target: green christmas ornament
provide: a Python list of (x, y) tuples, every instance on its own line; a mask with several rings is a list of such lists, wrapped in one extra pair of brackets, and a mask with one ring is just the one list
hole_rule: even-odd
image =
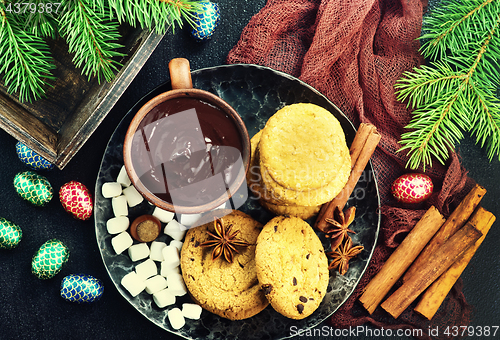
[(25, 171), (17, 174), (14, 178), (14, 187), (19, 196), (24, 199), (37, 206), (44, 206), (52, 199), (53, 195), (53, 189), (50, 183), (45, 177), (38, 174), (32, 171)]
[(35, 254), (32, 260), (31, 272), (40, 279), (49, 279), (55, 276), (61, 270), (63, 265), (68, 261), (69, 255), (69, 250), (62, 242), (56, 239), (51, 239), (44, 243)]
[(22, 238), (22, 232), (21, 228), (17, 225), (5, 219), (0, 217), (0, 249), (12, 249), (16, 247), (20, 242)]

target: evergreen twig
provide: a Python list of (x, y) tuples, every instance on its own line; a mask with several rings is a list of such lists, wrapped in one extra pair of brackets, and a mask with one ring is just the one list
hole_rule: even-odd
[(41, 9), (46, 9), (48, 4), (52, 4), (55, 0), (27, 0), (23, 2), (30, 4), (28, 6), (29, 10), (25, 13), (21, 15), (24, 22), (23, 28), (27, 31), (42, 38), (49, 37), (56, 40), (58, 33), (58, 26), (56, 16), (57, 14), (51, 11), (49, 13)]
[[(183, 0), (158, 0), (154, 1), (146, 0), (107, 0), (111, 7), (119, 22), (126, 22), (135, 27), (137, 24), (144, 29), (154, 30), (159, 34), (164, 34), (171, 23), (173, 32), (176, 26), (182, 27), (183, 19), (191, 25), (193, 22), (193, 13), (200, 11), (202, 7), (199, 1)], [(102, 4), (106, 0), (97, 0)]]
[(498, 74), (500, 55), (500, 0), (475, 0), (461, 1), (443, 0), (440, 6), (432, 12), (424, 22), (424, 29), (428, 32), (420, 37), (424, 42), (421, 48), (422, 54), (430, 61), (428, 66), (424, 65), (404, 74), (395, 86), (397, 90), (399, 100), (407, 100), (409, 106), (415, 108), (412, 119), (406, 127), (409, 131), (401, 135), (401, 151), (407, 150), (410, 156), (407, 166), (413, 169), (423, 166), (432, 165), (433, 158), (444, 164), (455, 144), (463, 138), (463, 132), (471, 132), (476, 138), (476, 142), (486, 147), (490, 160), (496, 155), (500, 155), (500, 103), (495, 93), (500, 84), (500, 78)]
[[(58, 0), (54, 2), (50, 0), (30, 0), (22, 1), (0, 0), (0, 74), (9, 93), (17, 93), (21, 102), (38, 99), (45, 94), (44, 87), (48, 84), (47, 80), (54, 79), (50, 72), (54, 67), (48, 45), (43, 39), (48, 38), (56, 38), (60, 35), (69, 44), (69, 52), (74, 54), (73, 61), (75, 66), (82, 69), (82, 73), (90, 78), (95, 76), (100, 83), (103, 77), (106, 81), (112, 81), (120, 65), (117, 59), (124, 55), (117, 50), (124, 46), (118, 43), (119, 36), (118, 25), (125, 22), (134, 27), (139, 26), (143, 29), (154, 30), (159, 34), (164, 34), (170, 26), (173, 31), (176, 26), (181, 27), (184, 21), (192, 25), (194, 14), (202, 9), (200, 2), (195, 0)], [(53, 10), (57, 4), (57, 12)]]
[(49, 85), (48, 80), (54, 79), (50, 71), (55, 68), (53, 63), (49, 48), (46, 42), (38, 36), (24, 30), (16, 15), (6, 11), (5, 3), (0, 0), (0, 74), (4, 74), (4, 81), (9, 93), (17, 93), (20, 101), (25, 102), (39, 99), (45, 95), (45, 87)]
[(70, 53), (75, 53), (73, 60), (76, 67), (82, 67), (82, 74), (87, 75), (89, 78), (95, 75), (100, 83), (102, 75), (109, 83), (114, 77), (114, 71), (118, 71), (118, 67), (123, 66), (112, 58), (123, 56), (125, 55), (115, 50), (124, 46), (117, 43), (120, 36), (118, 29), (118, 23), (108, 21), (104, 10), (94, 10), (94, 5), (93, 0), (68, 0), (64, 2), (63, 13), (59, 20), (62, 35), (67, 41)]

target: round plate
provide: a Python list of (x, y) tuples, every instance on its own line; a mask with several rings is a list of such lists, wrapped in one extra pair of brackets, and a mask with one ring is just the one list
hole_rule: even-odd
[[(189, 339), (225, 339), (229, 338), (262, 339), (275, 339), (286, 338), (317, 325), (333, 314), (350, 295), (355, 288), (369, 263), (377, 240), (380, 223), (380, 216), (377, 211), (380, 204), (378, 190), (371, 163), (367, 166), (346, 206), (356, 206), (356, 216), (351, 228), (357, 233), (352, 236), (354, 244), (361, 244), (365, 248), (357, 258), (351, 261), (348, 272), (342, 277), (337, 271), (331, 270), (327, 294), (318, 309), (310, 316), (302, 320), (295, 320), (287, 318), (274, 311), (271, 306), (252, 318), (239, 321), (230, 321), (204, 310), (199, 321), (186, 319), (186, 325), (178, 331), (171, 327), (167, 318), (167, 312), (172, 306), (161, 309), (157, 307), (150, 295), (144, 292), (133, 298), (119, 283), (123, 276), (133, 270), (136, 264), (132, 262), (126, 252), (116, 256), (111, 245), (112, 235), (108, 234), (106, 228), (106, 221), (113, 217), (111, 200), (103, 197), (100, 190), (104, 183), (115, 181), (123, 164), (122, 150), (125, 133), (131, 120), (139, 108), (152, 97), (170, 89), (170, 84), (166, 83), (148, 94), (129, 111), (119, 124), (108, 143), (101, 165), (95, 189), (95, 221), (97, 242), (106, 268), (117, 289), (129, 303), (152, 322), (170, 332)], [(327, 109), (339, 120), (345, 132), (348, 145), (352, 143), (355, 133), (354, 127), (338, 108), (316, 90), (303, 82), (287, 74), (264, 67), (253, 65), (228, 65), (192, 71), (193, 86), (216, 94), (233, 106), (243, 119), (251, 137), (265, 126), (266, 121), (279, 109), (286, 105), (302, 102), (314, 103)], [(249, 199), (240, 209), (264, 224), (274, 216), (259, 206), (257, 201), (249, 194)], [(153, 207), (145, 202), (128, 210), (131, 222), (135, 217), (153, 212)], [(176, 306), (181, 307), (183, 302), (192, 302), (187, 295), (177, 299)], [(317, 233), (328, 252), (329, 244), (322, 233)], [(163, 235), (161, 240), (169, 241), (168, 236)]]

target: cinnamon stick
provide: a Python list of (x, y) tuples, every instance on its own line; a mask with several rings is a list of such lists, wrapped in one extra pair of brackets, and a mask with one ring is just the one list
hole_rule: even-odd
[(420, 269), (415, 275), (414, 275), (381, 304), (381, 307), (395, 318), (396, 318), (433, 282), (442, 274), (469, 248), (483, 235), (472, 223), (468, 222), (465, 226), (458, 231), (443, 244), (429, 259)]
[(367, 311), (372, 314), (377, 307), (393, 286), (406, 270), (445, 221), (444, 218), (434, 206), (431, 206), (420, 220), (408, 234), (403, 241), (390, 256), (377, 275), (373, 277), (365, 288), (363, 293), (359, 300)]
[(492, 213), (481, 207), (479, 207), (470, 219), (470, 223), (474, 225), (477, 229), (483, 233), (483, 236), (477, 240), (473, 246), (472, 246), (444, 273), (425, 291), (416, 307), (415, 307), (414, 311), (431, 320), (450, 291), (468, 264), (486, 236), (496, 218)]
[(470, 191), (448, 218), (441, 228), (425, 248), (405, 274), (402, 280), (403, 282), (407, 282), (411, 277), (413, 275), (419, 271), (422, 266), (426, 263), (431, 255), (450, 237), (458, 230), (463, 227), (480, 202), (487, 190), (481, 186), (476, 184), (474, 188)]
[(351, 170), (353, 169), (355, 164), (365, 145), (369, 136), (374, 133), (376, 133), (376, 127), (371, 124), (361, 123), (353, 141), (350, 148), (351, 166)]
[(348, 181), (340, 193), (331, 201), (323, 205), (316, 220), (315, 228), (321, 231), (325, 231), (328, 225), (324, 217), (331, 217), (337, 205), (342, 210), (355, 187), (358, 181), (376, 148), (381, 138), (374, 125), (370, 124), (361, 123), (352, 144), (350, 148), (351, 164), (351, 172)]

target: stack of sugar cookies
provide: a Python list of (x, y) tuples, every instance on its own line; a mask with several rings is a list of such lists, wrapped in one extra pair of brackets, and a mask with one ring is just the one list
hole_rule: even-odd
[(299, 103), (286, 106), (275, 113), (267, 122), (264, 128), (251, 138), (252, 149), (250, 169), (247, 176), (247, 181), (250, 188), (265, 208), (278, 215), (288, 215), (306, 219), (318, 213), (322, 204), (330, 201), (339, 194), (347, 182), (351, 169), (351, 161), (343, 130), (338, 120), (327, 110), (314, 104), (304, 103)]

